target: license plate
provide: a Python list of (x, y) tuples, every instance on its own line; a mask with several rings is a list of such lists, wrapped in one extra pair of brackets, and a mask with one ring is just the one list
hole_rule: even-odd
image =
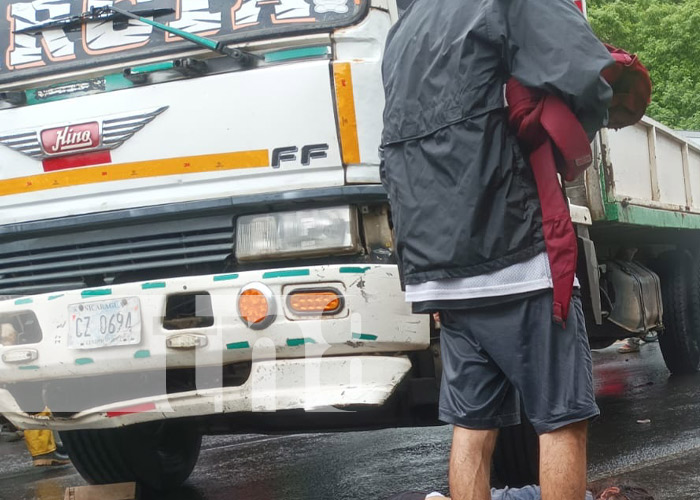
[(139, 344), (141, 340), (141, 319), (139, 298), (134, 297), (124, 298), (68, 305), (69, 319), (68, 347), (75, 349), (90, 349)]

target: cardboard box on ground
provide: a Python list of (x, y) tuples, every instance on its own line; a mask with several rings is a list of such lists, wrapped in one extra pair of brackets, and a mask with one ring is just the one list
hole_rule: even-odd
[(65, 492), (64, 500), (138, 500), (138, 489), (136, 483), (120, 483), (116, 484), (72, 487), (67, 488)]

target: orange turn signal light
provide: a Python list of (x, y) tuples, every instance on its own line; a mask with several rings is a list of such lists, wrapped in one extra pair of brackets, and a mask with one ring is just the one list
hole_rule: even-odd
[(292, 292), (288, 297), (288, 306), (295, 314), (337, 314), (343, 307), (344, 303), (342, 295), (336, 290), (329, 289), (327, 290), (308, 290)]
[(268, 299), (262, 291), (254, 288), (250, 288), (240, 293), (238, 300), (238, 308), (241, 318), (250, 325), (259, 324), (267, 317), (270, 310)]

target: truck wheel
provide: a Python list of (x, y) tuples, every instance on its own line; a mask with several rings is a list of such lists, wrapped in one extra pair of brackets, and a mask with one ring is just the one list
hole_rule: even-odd
[(674, 251), (663, 255), (661, 259), (660, 274), (663, 305), (663, 321), (666, 329), (658, 336), (663, 357), (667, 368), (674, 374), (688, 374), (697, 372), (700, 368), (700, 277), (698, 273), (698, 265), (694, 263), (688, 252), (682, 251)]
[(84, 430), (61, 432), (60, 436), (74, 466), (85, 480), (92, 484), (104, 484), (124, 482), (137, 482), (149, 489), (159, 491), (169, 490), (179, 487), (190, 475), (198, 458), (201, 442), (201, 433), (184, 423), (168, 421), (150, 423), (111, 429), (97, 430)]
[(500, 429), (494, 452), (493, 466), (495, 474), (504, 486), (515, 487), (520, 487), (539, 483), (539, 439), (532, 425), (522, 416), (522, 423), (516, 426), (507, 427)]

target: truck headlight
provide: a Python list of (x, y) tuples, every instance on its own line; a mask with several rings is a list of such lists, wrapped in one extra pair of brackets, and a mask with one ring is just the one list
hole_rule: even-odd
[(242, 261), (250, 260), (273, 259), (322, 255), (355, 253), (359, 251), (358, 227), (356, 210), (351, 206), (337, 207), (243, 216), (238, 219), (236, 234), (236, 258)]

